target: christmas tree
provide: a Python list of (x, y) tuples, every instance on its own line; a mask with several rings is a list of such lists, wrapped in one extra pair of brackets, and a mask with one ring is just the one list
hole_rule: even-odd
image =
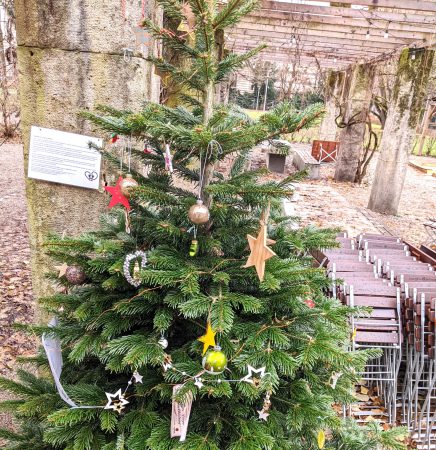
[[(377, 423), (363, 429), (342, 420), (334, 406), (353, 402), (353, 386), (372, 351), (347, 352), (350, 335), (348, 316), (351, 310), (323, 294), (328, 282), (323, 271), (313, 267), (311, 251), (335, 245), (335, 231), (310, 228), (292, 230), (289, 218), (281, 216), (280, 201), (292, 195), (292, 184), (300, 175), (277, 181), (262, 181), (265, 171), (245, 171), (250, 149), (259, 142), (312, 126), (323, 112), (318, 104), (299, 113), (284, 102), (254, 122), (236, 106), (215, 104), (217, 86), (261, 48), (243, 55), (226, 54), (222, 45), (223, 31), (257, 6), (253, 0), (233, 0), (218, 7), (213, 1), (193, 0), (183, 4), (176, 0), (160, 0), (167, 17), (180, 24), (174, 32), (145, 21), (144, 25), (153, 36), (186, 60), (182, 66), (174, 66), (159, 58), (149, 57), (161, 75), (179, 84), (184, 105), (174, 108), (148, 103), (141, 112), (119, 111), (106, 107), (85, 116), (109, 135), (124, 136), (131, 174), (121, 176), (116, 185), (105, 188), (111, 194), (110, 212), (102, 218), (101, 229), (78, 238), (50, 237), (46, 248), (61, 267), (51, 275), (60, 288), (58, 294), (39, 300), (47, 312), (58, 319), (49, 326), (32, 326), (29, 331), (44, 336), (50, 362), (44, 353), (27, 361), (36, 364), (40, 376), (19, 370), (20, 381), (0, 379), (1, 387), (15, 393), (19, 399), (3, 402), (1, 407), (14, 413), (22, 427), (17, 431), (1, 430), (0, 436), (8, 440), (8, 449), (129, 450), (232, 450), (341, 448), (350, 449), (401, 448), (402, 430), (381, 431)], [(110, 143), (102, 154), (116, 166), (121, 160)], [(218, 162), (231, 159), (231, 171), (225, 175), (216, 171)], [(55, 347), (60, 344), (64, 365), (59, 379), (61, 364)], [(145, 141), (146, 149), (133, 145)]]

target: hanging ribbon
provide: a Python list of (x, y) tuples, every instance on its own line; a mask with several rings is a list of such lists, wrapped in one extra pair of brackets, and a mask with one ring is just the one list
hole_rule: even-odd
[[(42, 337), (42, 342), (49, 364), (54, 381), (58, 392), (62, 400), (66, 402), (72, 409), (84, 409), (103, 408), (103, 406), (78, 406), (68, 395), (64, 389), (60, 381), (63, 365), (61, 346), (59, 338), (49, 334), (44, 333)], [(49, 327), (56, 327), (58, 324), (57, 318), (53, 318), (49, 323)]]
[(123, 164), (125, 149), (126, 146), (125, 139), (123, 139), (123, 145), (121, 147), (120, 165), (120, 174), (122, 174), (123, 170)]
[(165, 168), (171, 173), (173, 172), (172, 157), (169, 144), (165, 144)]
[(128, 154), (128, 173), (132, 172), (131, 171), (131, 161), (132, 143), (132, 136), (130, 135), (127, 146)]
[[(64, 389), (60, 381), (63, 364), (63, 362), (60, 342), (59, 338), (55, 337), (52, 335), (44, 333), (42, 337), (42, 343), (47, 356), (47, 357), (54, 381), (59, 394), (63, 401), (64, 401), (70, 406), (75, 408), (78, 406), (70, 398)], [(51, 327), (56, 327), (58, 324), (57, 318), (53, 318), (48, 325)]]

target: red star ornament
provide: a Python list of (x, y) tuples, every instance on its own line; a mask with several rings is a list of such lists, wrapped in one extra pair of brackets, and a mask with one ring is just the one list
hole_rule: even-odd
[(116, 185), (114, 186), (105, 186), (105, 190), (111, 194), (112, 196), (111, 200), (108, 206), (110, 209), (119, 203), (123, 205), (126, 209), (130, 211), (131, 208), (128, 199), (121, 193), (120, 186), (121, 181), (123, 180), (122, 176), (120, 176), (117, 181)]
[(308, 307), (312, 309), (313, 308), (316, 306), (315, 302), (311, 299), (306, 299), (304, 302)]

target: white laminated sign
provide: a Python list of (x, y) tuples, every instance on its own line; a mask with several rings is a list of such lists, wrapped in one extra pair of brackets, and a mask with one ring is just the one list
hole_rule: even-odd
[(32, 125), (29, 152), (28, 177), (58, 183), (93, 189), (99, 189), (101, 154), (96, 150), (89, 147), (89, 142), (98, 147), (102, 147), (102, 139), (71, 133), (33, 126)]

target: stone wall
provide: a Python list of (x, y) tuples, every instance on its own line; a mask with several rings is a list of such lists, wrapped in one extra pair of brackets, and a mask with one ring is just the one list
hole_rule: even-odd
[[(78, 115), (79, 110), (93, 109), (97, 104), (106, 104), (118, 108), (139, 109), (145, 100), (158, 100), (159, 83), (150, 64), (143, 58), (155, 45), (141, 47), (137, 45), (138, 24), (143, 11), (137, 0), (75, 0), (15, 0), (15, 13), (17, 20), (19, 83), (25, 163), (25, 170), (27, 174), (28, 151), (30, 127), (34, 125), (66, 131), (94, 135), (100, 134)], [(34, 294), (37, 298), (50, 292), (50, 286), (44, 275), (51, 266), (42, 245), (47, 234), (53, 232), (75, 234), (97, 227), (100, 213), (105, 210), (108, 199), (102, 192), (35, 180), (26, 179), (26, 186), (32, 258), (32, 277)], [(154, 3), (144, 4), (145, 13), (159, 21), (160, 15)], [(130, 61), (125, 61), (123, 48), (134, 49), (134, 54)]]

